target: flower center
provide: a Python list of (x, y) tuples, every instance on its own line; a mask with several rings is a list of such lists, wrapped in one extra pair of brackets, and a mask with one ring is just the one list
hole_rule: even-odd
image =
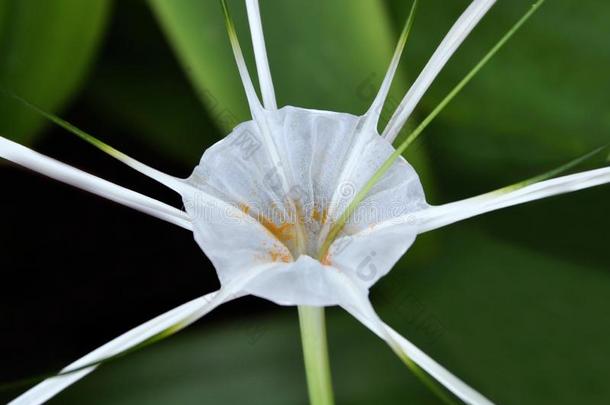
[[(261, 225), (289, 250), (294, 259), (302, 255), (307, 255), (317, 260), (321, 244), (320, 239), (321, 233), (328, 221), (328, 208), (316, 204), (306, 205), (292, 199), (292, 204), (284, 204), (280, 206), (273, 205), (263, 210), (257, 210), (249, 204), (240, 202), (239, 207), (241, 211), (257, 220)], [(290, 261), (286, 254), (276, 251), (271, 251), (270, 254), (274, 261)], [(303, 233), (301, 244), (298, 243), (298, 232)], [(291, 206), (295, 209), (286, 209)]]

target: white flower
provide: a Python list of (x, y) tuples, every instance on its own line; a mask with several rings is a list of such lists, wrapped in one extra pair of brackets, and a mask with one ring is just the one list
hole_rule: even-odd
[(259, 101), (247, 71), (235, 33), (229, 20), (230, 37), (251, 110), (253, 119), (237, 126), (232, 133), (205, 152), (200, 163), (188, 179), (179, 179), (153, 169), (119, 152), (55, 117), (43, 114), (135, 169), (179, 193), (187, 209), (183, 211), (91, 175), (42, 155), (4, 138), (0, 138), (0, 157), (182, 227), (193, 232), (196, 241), (215, 266), (222, 286), (220, 290), (187, 303), (132, 330), (66, 367), (66, 374), (48, 379), (14, 400), (13, 404), (30, 404), (43, 402), (95, 369), (97, 363), (153, 338), (172, 333), (197, 320), (224, 302), (249, 294), (255, 295), (283, 305), (306, 306), (341, 306), (388, 343), (398, 355), (415, 363), (463, 401), (473, 404), (490, 404), (488, 400), (438, 364), (381, 320), (374, 311), (368, 299), (368, 290), (393, 267), (419, 234), (490, 211), (562, 193), (574, 191), (610, 182), (610, 167), (537, 182), (532, 182), (441, 206), (428, 206), (417, 173), (391, 144), (422, 96), (456, 49), (493, 4), (495, 0), (474, 0), (451, 29), (406, 95), (381, 136), (377, 130), (377, 122), (406, 40), (409, 24), (402, 36), (380, 91), (368, 112), (361, 116), (291, 107), (277, 108), (265, 48), (257, 0), (246, 0), (264, 106)]

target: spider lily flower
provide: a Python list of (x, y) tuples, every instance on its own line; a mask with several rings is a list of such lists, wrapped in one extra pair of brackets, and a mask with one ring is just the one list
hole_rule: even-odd
[[(496, 1), (492, 0), (474, 0), (452, 27), (402, 101), (384, 131), (378, 132), (378, 121), (412, 23), (413, 8), (379, 92), (368, 111), (362, 116), (292, 107), (277, 108), (265, 46), (259, 9), (257, 0), (246, 0), (247, 9), (263, 103), (259, 100), (249, 75), (235, 31), (225, 6), (229, 35), (253, 119), (239, 125), (225, 138), (206, 150), (191, 176), (185, 179), (170, 176), (129, 157), (56, 117), (41, 111), (43, 115), (136, 170), (180, 194), (186, 207), (184, 211), (66, 165), (0, 136), (0, 157), (22, 166), (192, 231), (196, 241), (215, 267), (221, 283), (219, 290), (186, 303), (126, 333), (69, 365), (61, 373), (38, 384), (11, 403), (31, 404), (44, 402), (94, 370), (99, 363), (146, 343), (172, 334), (196, 321), (223, 303), (250, 294), (287, 306), (312, 307), (341, 306), (382, 339), (408, 364), (415, 364), (460, 399), (469, 404), (488, 404), (492, 403), (436, 362), (380, 319), (368, 298), (368, 290), (392, 268), (420, 234), (497, 209), (610, 182), (610, 167), (551, 179), (539, 178), (479, 196), (439, 206), (429, 205), (416, 172), (400, 154), (444, 106), (446, 101), (397, 150), (391, 144), (436, 76), (462, 42)], [(530, 11), (482, 62), (486, 62), (531, 13)], [(448, 102), (483, 64), (479, 65), (448, 97)]]

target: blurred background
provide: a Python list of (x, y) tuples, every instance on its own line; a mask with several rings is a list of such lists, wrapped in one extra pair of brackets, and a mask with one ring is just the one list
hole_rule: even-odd
[[(610, 400), (610, 219), (608, 186), (490, 213), (420, 237), (396, 268), (372, 290), (372, 300), (383, 318), (445, 366), (498, 404), (607, 404)], [(0, 0), (0, 86), (62, 117), (126, 153), (173, 175), (188, 176), (204, 150), (248, 117), (246, 102), (231, 54), (219, 3), (213, 0)], [(186, 231), (0, 161), (0, 403), (28, 387), (13, 383), (54, 371), (141, 322), (218, 287), (214, 269)], [(438, 118), (406, 156), (419, 172), (431, 204), (443, 203), (494, 189), (545, 172), (610, 141), (610, 4), (600, 1), (552, 0), (548, 2)], [(108, 364), (50, 402), (58, 404), (238, 404), (306, 404), (307, 398), (296, 311), (249, 297), (227, 305), (176, 336)], [(374, 97), (411, 4), (405, 0), (260, 0), (269, 56), (279, 104), (362, 114)], [(338, 404), (434, 404), (438, 402), (379, 340), (338, 309), (328, 310), (330, 354)], [(180, 207), (180, 198), (58, 128), (53, 127), (5, 95), (0, 95), (0, 134), (104, 178)], [(450, 62), (421, 103), (415, 118), (422, 119), (529, 7), (531, 0), (499, 1)], [(403, 62), (384, 115), (386, 119), (468, 0), (421, 2)], [(254, 70), (243, 1), (229, 1), (250, 66)], [(607, 164), (603, 154), (578, 168), (585, 169)]]

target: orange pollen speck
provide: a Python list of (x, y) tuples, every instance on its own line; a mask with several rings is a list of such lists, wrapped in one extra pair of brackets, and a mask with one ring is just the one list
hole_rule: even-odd
[(292, 258), (288, 252), (280, 250), (271, 250), (269, 253), (270, 256), (272, 261), (277, 262), (283, 262), (288, 263), (292, 261)]
[(323, 210), (314, 209), (312, 213), (312, 219), (322, 224), (326, 223), (328, 215), (328, 208), (321, 209)]
[(332, 265), (331, 258), (331, 257), (330, 253), (326, 253), (320, 262), (323, 265), (329, 266)]
[(248, 215), (250, 211), (250, 207), (246, 204), (244, 203), (240, 203), (239, 205), (239, 209), (245, 213), (247, 215)]
[[(262, 225), (277, 239), (283, 242), (285, 242), (294, 238), (294, 224), (287, 221), (283, 222), (278, 225), (264, 215), (260, 213), (252, 216)], [(239, 209), (247, 215), (250, 215), (251, 209), (249, 205), (245, 203), (239, 203)]]
[(277, 225), (272, 221), (262, 215), (258, 215), (257, 219), (264, 227), (280, 241), (286, 241), (294, 238), (293, 224), (287, 222), (279, 225)]

